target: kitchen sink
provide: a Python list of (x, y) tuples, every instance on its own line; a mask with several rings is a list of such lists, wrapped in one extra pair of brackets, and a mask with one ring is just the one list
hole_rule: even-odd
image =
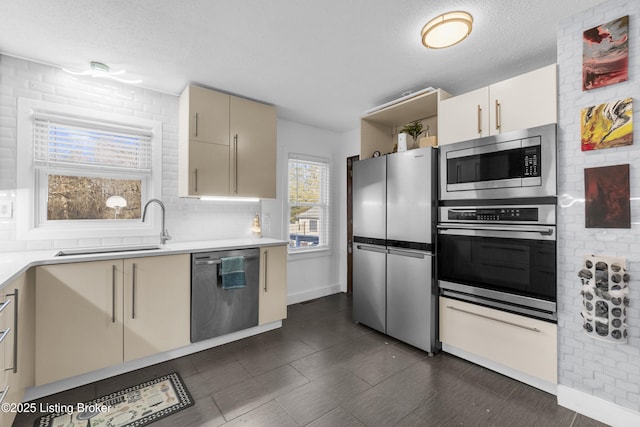
[(54, 255), (57, 257), (61, 256), (80, 255), (102, 254), (107, 253), (117, 253), (128, 252), (143, 251), (156, 250), (161, 249), (162, 246), (155, 244), (150, 244), (148, 245), (139, 245), (117, 246), (110, 246), (86, 248), (63, 249)]

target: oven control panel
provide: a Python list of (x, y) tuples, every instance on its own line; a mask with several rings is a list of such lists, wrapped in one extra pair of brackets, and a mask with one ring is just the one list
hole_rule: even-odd
[(488, 208), (462, 209), (451, 208), (447, 210), (447, 220), (452, 221), (467, 221), (472, 222), (476, 221), (489, 222), (493, 221), (498, 222), (513, 222), (515, 221), (538, 222), (539, 218), (538, 208), (534, 207), (492, 207)]

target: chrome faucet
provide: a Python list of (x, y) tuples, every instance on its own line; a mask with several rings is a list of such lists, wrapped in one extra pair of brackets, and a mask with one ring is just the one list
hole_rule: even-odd
[(161, 222), (161, 232), (160, 236), (161, 244), (164, 245), (166, 241), (172, 239), (165, 227), (165, 206), (161, 200), (155, 198), (147, 201), (144, 207), (142, 217), (142, 221), (145, 221), (146, 214), (148, 205), (153, 202), (158, 203), (161, 208), (162, 213)]

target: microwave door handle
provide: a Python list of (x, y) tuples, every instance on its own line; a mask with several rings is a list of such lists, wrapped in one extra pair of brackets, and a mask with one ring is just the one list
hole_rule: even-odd
[[(458, 150), (454, 150), (446, 152), (446, 160), (477, 155), (507, 151), (522, 148), (522, 138), (509, 141), (501, 142), (496, 142), (489, 144)], [(530, 142), (528, 146), (532, 144)]]

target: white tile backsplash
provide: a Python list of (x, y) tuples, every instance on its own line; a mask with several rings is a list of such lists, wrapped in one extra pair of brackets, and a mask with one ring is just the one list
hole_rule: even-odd
[[(161, 148), (163, 161), (162, 197), (167, 209), (167, 221), (166, 226), (174, 241), (187, 241), (249, 237), (251, 221), (256, 213), (261, 210), (261, 203), (214, 203), (178, 197), (178, 96), (161, 93), (146, 89), (84, 77), (73, 76), (57, 68), (0, 54), (0, 159), (0, 192), (9, 192), (15, 201), (16, 179), (16, 114), (17, 98), (23, 97), (82, 107), (98, 111), (161, 121), (163, 125), (163, 143)], [(16, 240), (15, 216), (25, 214), (15, 209), (14, 219), (0, 222), (0, 251), (9, 251), (145, 243), (157, 241), (159, 237), (146, 237), (131, 235), (105, 239), (72, 239), (29, 241)]]

